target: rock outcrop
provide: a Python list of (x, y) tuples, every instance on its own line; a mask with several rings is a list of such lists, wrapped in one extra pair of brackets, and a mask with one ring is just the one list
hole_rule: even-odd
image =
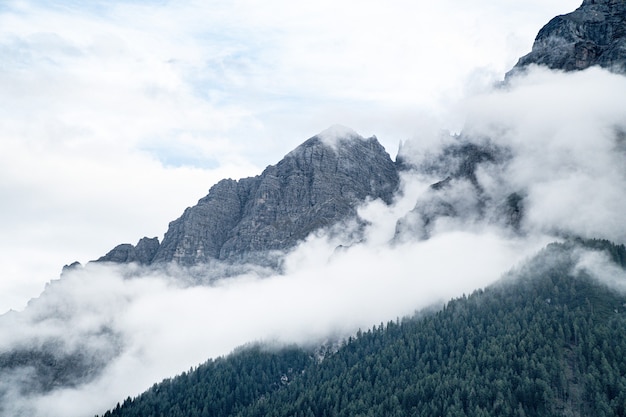
[(622, 0), (584, 0), (581, 6), (573, 12), (555, 17), (540, 30), (536, 38), (531, 52), (520, 59), (508, 76), (515, 74), (531, 64), (543, 65), (549, 68), (570, 71), (580, 70), (596, 65), (617, 72), (626, 73), (626, 2)]
[(381, 199), (389, 204), (399, 184), (398, 170), (389, 155), (375, 137), (366, 139), (346, 128), (332, 128), (308, 140), (284, 157), (278, 164), (267, 167), (260, 176), (236, 180), (224, 179), (211, 188), (208, 195), (200, 200), (197, 205), (186, 209), (180, 218), (172, 222), (160, 245), (153, 239), (142, 239), (137, 246), (126, 244), (118, 246), (97, 261), (134, 262), (149, 264), (172, 262), (189, 266), (214, 260), (237, 261), (254, 259), (256, 255), (263, 256), (269, 252), (289, 249), (315, 231), (356, 216), (356, 208), (367, 199)]
[(145, 237), (140, 239), (136, 246), (129, 244), (120, 244), (114, 248), (105, 255), (98, 259), (97, 262), (106, 262), (127, 263), (136, 262), (145, 265), (150, 264), (154, 258), (160, 246), (158, 238), (149, 238)]

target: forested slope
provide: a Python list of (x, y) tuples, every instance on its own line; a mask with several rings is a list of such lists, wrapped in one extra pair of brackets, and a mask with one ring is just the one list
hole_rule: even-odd
[[(323, 361), (314, 361), (309, 353), (296, 348), (272, 352), (255, 347), (206, 364), (193, 371), (155, 386), (145, 394), (104, 415), (106, 416), (333, 416), (626, 416), (626, 298), (577, 267), (581, 247), (579, 243), (551, 244), (534, 259), (496, 285), (449, 302), (441, 311), (380, 325), (347, 340), (337, 352), (327, 355)], [(614, 261), (623, 265), (624, 247), (601, 241), (581, 242), (594, 250), (605, 250)]]

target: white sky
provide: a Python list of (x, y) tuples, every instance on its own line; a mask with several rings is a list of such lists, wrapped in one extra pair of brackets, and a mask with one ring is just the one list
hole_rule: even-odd
[(48, 280), (57, 278), (63, 264), (97, 258), (119, 243), (136, 243), (142, 236), (163, 236), (168, 223), (203, 196), (218, 179), (256, 175), (306, 139), (334, 124), (347, 125), (364, 136), (376, 135), (394, 158), (400, 140), (429, 137), (437, 129), (459, 130), (465, 121), (460, 101), (499, 79), (531, 46), (537, 31), (553, 16), (575, 10), (581, 0), (489, 1), (485, 0), (293, 2), (281, 0), (252, 1), (3, 1), (0, 5), (0, 297), (0, 312), (23, 308), (27, 300), (38, 295)]

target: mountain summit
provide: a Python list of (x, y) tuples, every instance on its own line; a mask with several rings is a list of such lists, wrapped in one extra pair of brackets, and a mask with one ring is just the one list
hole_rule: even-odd
[(389, 155), (375, 137), (364, 138), (348, 128), (334, 126), (308, 140), (289, 153), (275, 165), (269, 166), (258, 176), (238, 180), (224, 179), (212, 187), (207, 196), (199, 200), (198, 204), (185, 210), (182, 216), (170, 224), (161, 244), (155, 239), (142, 238), (136, 246), (125, 244), (118, 246), (97, 261), (122, 262), (136, 262), (144, 264), (174, 262), (188, 266), (212, 260), (247, 261), (263, 259), (270, 251), (290, 249), (312, 232), (356, 216), (356, 208), (367, 199), (380, 199), (390, 204), (399, 182), (398, 172)]
[(581, 6), (573, 12), (553, 18), (540, 30), (536, 38), (531, 52), (520, 59), (508, 76), (532, 64), (543, 65), (551, 69), (558, 69), (568, 71), (580, 70), (596, 65), (613, 71), (622, 73), (626, 72), (626, 2), (622, 0), (584, 0)]

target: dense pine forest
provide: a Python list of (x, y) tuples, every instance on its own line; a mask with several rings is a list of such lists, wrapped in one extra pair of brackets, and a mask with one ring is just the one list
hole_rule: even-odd
[(551, 244), (531, 261), (493, 286), (448, 302), (441, 310), (379, 325), (350, 337), (335, 351), (326, 352), (321, 361), (319, 354), (296, 347), (279, 349), (257, 346), (243, 348), (226, 357), (210, 361), (184, 374), (155, 385), (145, 393), (106, 412), (103, 417), (303, 416), (477, 416), (626, 416), (626, 296), (598, 281), (577, 265), (582, 248), (603, 252), (622, 268), (626, 265), (626, 251), (623, 247), (596, 240)]

